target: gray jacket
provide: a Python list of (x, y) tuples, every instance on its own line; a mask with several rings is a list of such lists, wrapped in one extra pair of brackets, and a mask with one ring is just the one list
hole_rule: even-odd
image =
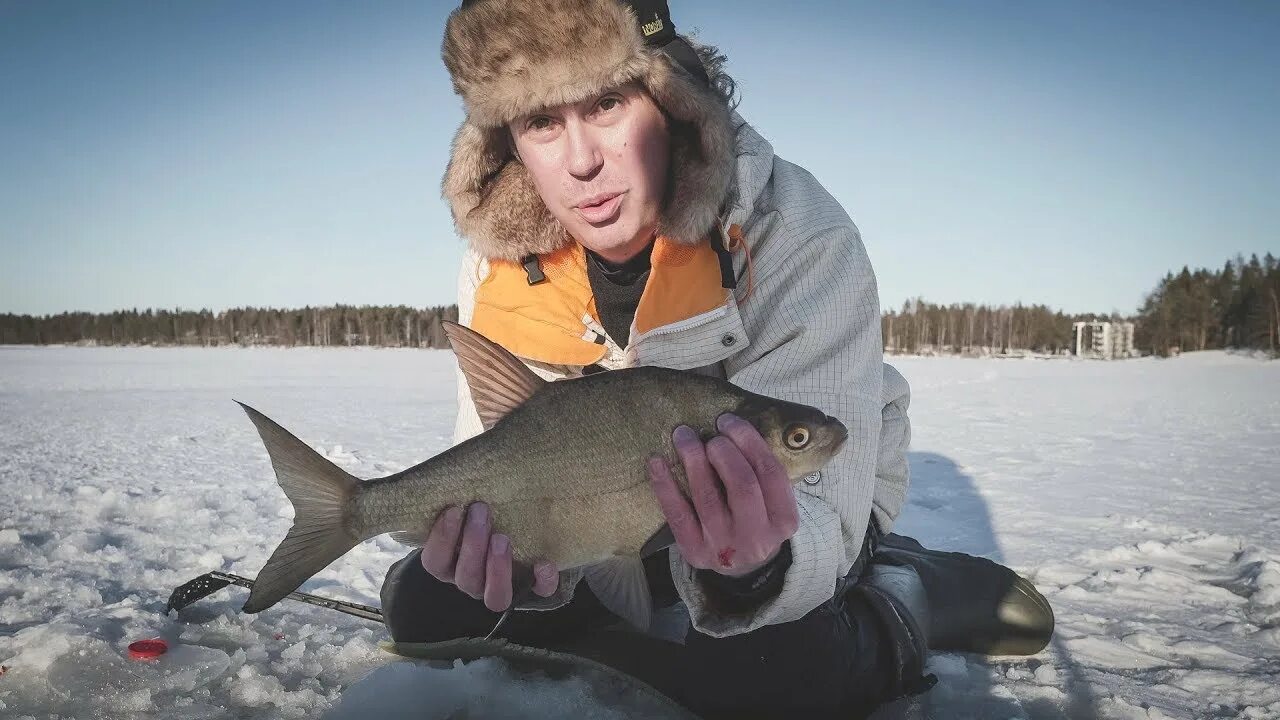
[[(736, 200), (721, 220), (725, 229), (738, 225), (750, 253), (736, 252), (733, 260), (740, 282), (715, 309), (639, 333), (633, 324), (629, 346), (621, 350), (589, 316), (582, 321), (604, 339), (605, 355), (598, 363), (607, 368), (654, 365), (712, 373), (754, 392), (812, 405), (842, 420), (851, 431), (845, 448), (821, 473), (795, 486), (801, 522), (791, 544), (793, 560), (780, 593), (747, 616), (722, 616), (710, 610), (692, 569), (673, 547), (670, 570), (695, 628), (708, 635), (727, 636), (798, 619), (833, 595), (837, 580), (846, 574), (859, 554), (871, 513), (886, 533), (903, 505), (909, 481), (907, 457), (909, 386), (903, 377), (883, 360), (877, 282), (857, 228), (842, 207), (807, 171), (775, 156), (771, 145), (737, 116)], [(489, 272), (488, 261), (469, 249), (459, 275), (460, 321), (470, 326), (478, 291)], [(465, 381), (459, 375), (456, 443), (483, 431)], [(581, 366), (525, 361), (546, 379), (580, 376)], [(559, 594), (542, 607), (568, 602), (581, 573), (565, 571)]]

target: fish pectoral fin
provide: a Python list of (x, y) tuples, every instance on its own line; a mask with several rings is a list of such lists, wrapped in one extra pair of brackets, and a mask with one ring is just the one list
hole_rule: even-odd
[(652, 599), (643, 564), (638, 556), (619, 556), (584, 569), (584, 577), (589, 587), (605, 607), (643, 631), (648, 631), (652, 616)]
[(507, 350), (480, 334), (464, 326), (446, 321), (443, 326), (453, 348), (461, 370), (465, 378), (480, 419), (486, 432), (512, 411), (523, 404), (547, 383)]
[(640, 550), (640, 558), (645, 558), (655, 553), (671, 546), (675, 544), (675, 539), (669, 524), (663, 524), (661, 528), (653, 534)]
[(533, 590), (536, 578), (531, 564), (513, 560), (512, 571), (512, 602), (504, 611), (495, 625), (485, 637), (485, 640), (493, 639), (509, 617), (514, 609), (535, 597)]
[(390, 537), (397, 542), (408, 546), (417, 547), (424, 547), (430, 530), (425, 529), (420, 530), (413, 530), (399, 531), (390, 533)]

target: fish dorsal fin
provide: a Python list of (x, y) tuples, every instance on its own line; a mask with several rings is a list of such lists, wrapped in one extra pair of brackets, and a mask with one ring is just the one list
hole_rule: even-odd
[(644, 567), (638, 556), (618, 556), (584, 568), (584, 577), (589, 587), (604, 606), (642, 631), (648, 631), (652, 618), (652, 599)]
[(547, 383), (509, 351), (480, 334), (462, 325), (445, 321), (443, 327), (450, 340), (482, 423), (487, 432), (501, 419), (525, 402)]

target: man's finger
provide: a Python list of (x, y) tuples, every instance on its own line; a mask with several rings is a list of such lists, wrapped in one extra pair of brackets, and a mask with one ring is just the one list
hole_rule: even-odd
[(533, 591), (537, 596), (548, 597), (554, 594), (558, 588), (559, 580), (558, 569), (554, 563), (548, 562), (537, 562), (534, 567), (534, 580)]
[(794, 529), (798, 523), (798, 510), (790, 477), (771, 449), (755, 427), (745, 420), (732, 414), (723, 414), (717, 420), (717, 429), (737, 446), (754, 469), (768, 518), (775, 527)]
[(462, 527), (463, 511), (462, 506), (450, 506), (438, 515), (430, 531), (420, 557), (424, 569), (434, 577), (442, 581), (449, 582), (453, 581), (459, 539)]
[(493, 534), (490, 539), (487, 561), (487, 567), (484, 591), (484, 603), (490, 611), (499, 612), (506, 610), (511, 605), (513, 592), (512, 585), (512, 557), (509, 538), (502, 534)]
[(660, 456), (648, 460), (648, 474), (653, 490), (670, 528), (677, 545), (688, 559), (689, 554), (700, 554), (703, 550), (703, 532), (697, 516), (677, 484), (665, 459)]
[(759, 482), (752, 466), (735, 443), (726, 437), (718, 436), (707, 442), (706, 449), (708, 459), (724, 486), (735, 532), (739, 528), (754, 528), (756, 532), (766, 529), (769, 523)]
[(729, 525), (729, 511), (722, 492), (719, 479), (707, 458), (704, 444), (694, 431), (686, 426), (679, 426), (673, 434), (673, 443), (684, 467), (689, 486), (689, 493), (706, 538), (721, 539), (727, 537)]
[(491, 527), (488, 506), (478, 501), (468, 508), (467, 516), (462, 533), (462, 539), (455, 571), (454, 583), (460, 590), (474, 598), (481, 599), (485, 585), (486, 563)]

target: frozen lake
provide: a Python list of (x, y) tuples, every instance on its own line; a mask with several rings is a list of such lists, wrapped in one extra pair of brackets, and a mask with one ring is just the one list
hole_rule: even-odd
[[(289, 601), (256, 616), (238, 614), (246, 591), (230, 587), (193, 606), (180, 620), (160, 614), (171, 588), (211, 569), (254, 576), (289, 525), (291, 513), (253, 427), (232, 398), (254, 405), (357, 476), (375, 477), (402, 469), (448, 447), (453, 417), (453, 356), (445, 351), (342, 349), (0, 348), (0, 590), (0, 717), (223, 717), (312, 717), (334, 704), (344, 688), (390, 658), (376, 647), (386, 634), (375, 624)], [(1050, 648), (1034, 658), (985, 659), (937, 654), (929, 665), (942, 681), (913, 712), (929, 718), (1116, 718), (1280, 717), (1280, 363), (1216, 353), (1120, 362), (898, 358), (893, 361), (913, 385), (912, 490), (898, 529), (931, 547), (988, 555), (1031, 577), (1055, 606), (1059, 630)], [(301, 589), (375, 605), (385, 569), (407, 549), (384, 537), (362, 544)], [(503, 668), (493, 663), (436, 672), (441, 719), (462, 708), (502, 708)], [(158, 663), (127, 660), (128, 642), (159, 635), (170, 639), (171, 651)], [(521, 696), (583, 700), (584, 688), (523, 680)]]

